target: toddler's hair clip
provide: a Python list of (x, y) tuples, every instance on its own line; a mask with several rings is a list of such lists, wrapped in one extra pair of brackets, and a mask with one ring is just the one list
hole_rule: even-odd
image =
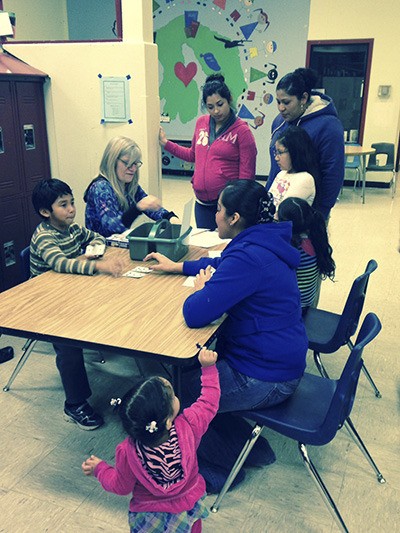
[(145, 429), (150, 433), (153, 433), (158, 431), (158, 429), (156, 421), (154, 421), (154, 420), (149, 423), (151, 424), (147, 424)]
[(110, 405), (114, 407), (114, 409), (117, 409), (121, 403), (121, 398), (112, 398), (110, 401)]

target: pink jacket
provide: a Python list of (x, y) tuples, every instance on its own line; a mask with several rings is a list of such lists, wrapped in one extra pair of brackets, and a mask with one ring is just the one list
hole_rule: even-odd
[(110, 466), (104, 461), (98, 464), (94, 472), (104, 489), (119, 495), (126, 495), (132, 492), (132, 497), (130, 501), (130, 511), (137, 512), (146, 512), (151, 511), (158, 512), (179, 513), (192, 509), (196, 503), (205, 493), (205, 481), (199, 473), (196, 452), (202, 437), (217, 412), (219, 405), (220, 391), (219, 378), (217, 369), (215, 365), (202, 368), (201, 381), (202, 385), (201, 394), (197, 401), (179, 415), (174, 421), (182, 457), (183, 479), (174, 484), (166, 489), (156, 483), (144, 468), (136, 452), (135, 446), (131, 444), (129, 437), (116, 447), (115, 467)]
[(232, 179), (255, 179), (257, 149), (254, 137), (247, 123), (239, 118), (220, 136), (209, 146), (210, 115), (202, 115), (197, 121), (190, 149), (169, 141), (165, 144), (165, 149), (176, 157), (186, 161), (195, 162), (195, 169), (192, 179), (192, 183), (195, 194), (198, 199), (205, 202), (216, 200), (220, 192), (228, 181)]

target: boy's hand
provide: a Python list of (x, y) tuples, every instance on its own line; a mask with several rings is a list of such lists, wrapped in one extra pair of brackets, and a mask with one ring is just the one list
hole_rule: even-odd
[(92, 455), (82, 463), (82, 469), (84, 474), (88, 476), (93, 475), (94, 471), (96, 467), (102, 460), (99, 458), (93, 455)]
[(218, 355), (216, 351), (208, 350), (207, 348), (203, 347), (200, 351), (198, 358), (199, 361), (202, 367), (206, 367), (214, 365), (216, 363)]
[(96, 261), (95, 271), (110, 274), (115, 277), (118, 277), (122, 275), (123, 267), (123, 262), (118, 258), (112, 257), (114, 258), (108, 258), (106, 257), (100, 261)]

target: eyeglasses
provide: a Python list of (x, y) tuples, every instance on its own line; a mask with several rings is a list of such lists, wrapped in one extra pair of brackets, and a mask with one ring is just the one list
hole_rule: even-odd
[(131, 168), (129, 167), (135, 166), (138, 168), (140, 168), (142, 166), (143, 162), (139, 160), (135, 161), (131, 163), (120, 158), (117, 159), (122, 162), (126, 168)]
[(283, 154), (288, 152), (288, 150), (280, 150), (274, 149), (273, 151), (274, 157), (281, 157), (282, 154), (283, 156)]

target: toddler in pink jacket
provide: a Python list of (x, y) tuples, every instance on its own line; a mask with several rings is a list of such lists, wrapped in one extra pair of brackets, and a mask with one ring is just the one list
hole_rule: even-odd
[(119, 406), (119, 413), (125, 430), (129, 436), (116, 447), (115, 468), (92, 454), (81, 466), (85, 475), (95, 475), (105, 490), (121, 495), (132, 494), (129, 509), (130, 532), (193, 532), (197, 533), (201, 531), (201, 520), (209, 514), (203, 501), (206, 492), (204, 478), (199, 474), (196, 452), (202, 437), (218, 410), (220, 394), (219, 376), (215, 363), (217, 359), (217, 353), (203, 347), (199, 354), (199, 361), (202, 367), (201, 384), (201, 393), (196, 402), (179, 414), (180, 404), (169, 381), (164, 378), (156, 376), (142, 380), (126, 393)]

